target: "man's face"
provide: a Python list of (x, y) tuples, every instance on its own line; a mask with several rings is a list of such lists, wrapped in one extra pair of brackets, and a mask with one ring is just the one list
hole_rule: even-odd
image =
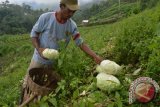
[(66, 20), (72, 17), (73, 15), (76, 11), (77, 10), (71, 10), (65, 6), (64, 5), (61, 9), (62, 13), (62, 17), (65, 21)]

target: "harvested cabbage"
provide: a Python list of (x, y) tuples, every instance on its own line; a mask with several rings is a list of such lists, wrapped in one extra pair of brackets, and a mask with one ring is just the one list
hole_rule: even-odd
[(42, 53), (45, 58), (52, 59), (50, 60), (57, 59), (59, 56), (59, 52), (58, 51), (54, 49), (50, 49), (46, 48)]
[(102, 72), (109, 74), (113, 74), (111, 75), (119, 74), (117, 73), (121, 70), (121, 66), (120, 66), (116, 63), (113, 61), (108, 60), (104, 60), (100, 63), (101, 64), (96, 67), (96, 71), (101, 72)]
[(115, 76), (106, 74), (107, 73), (99, 73), (96, 78), (97, 78), (97, 87), (101, 89), (101, 90), (108, 91), (113, 91), (119, 88), (120, 84), (120, 82)]

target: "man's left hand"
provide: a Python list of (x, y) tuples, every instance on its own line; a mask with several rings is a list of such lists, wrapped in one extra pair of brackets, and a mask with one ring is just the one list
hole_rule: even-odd
[(94, 59), (94, 61), (98, 64), (100, 64), (103, 60), (103, 58), (99, 56), (96, 56)]

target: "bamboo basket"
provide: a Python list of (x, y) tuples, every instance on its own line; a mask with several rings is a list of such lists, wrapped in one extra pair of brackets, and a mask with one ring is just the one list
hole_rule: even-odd
[(37, 100), (43, 96), (48, 95), (50, 92), (55, 90), (57, 86), (57, 82), (61, 80), (60, 76), (54, 71), (52, 70), (54, 69), (38, 68), (34, 68), (30, 70), (29, 69), (29, 73), (27, 79), (27, 85), (23, 90), (22, 102), (20, 106), (18, 107), (22, 107), (26, 105), (27, 104), (32, 101), (36, 102)]

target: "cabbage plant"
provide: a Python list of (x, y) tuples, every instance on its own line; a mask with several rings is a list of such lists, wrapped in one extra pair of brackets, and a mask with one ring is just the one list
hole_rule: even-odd
[(98, 72), (103, 72), (107, 74), (115, 75), (119, 73), (121, 71), (122, 67), (113, 61), (108, 60), (104, 60), (99, 64), (101, 65), (97, 65), (96, 70)]
[(53, 49), (46, 48), (42, 53), (44, 57), (52, 60), (53, 59), (57, 59), (59, 56), (59, 52), (57, 50)]
[(97, 87), (102, 90), (107, 91), (113, 91), (119, 88), (120, 84), (120, 82), (115, 76), (104, 73), (100, 73), (96, 76), (97, 80)]

